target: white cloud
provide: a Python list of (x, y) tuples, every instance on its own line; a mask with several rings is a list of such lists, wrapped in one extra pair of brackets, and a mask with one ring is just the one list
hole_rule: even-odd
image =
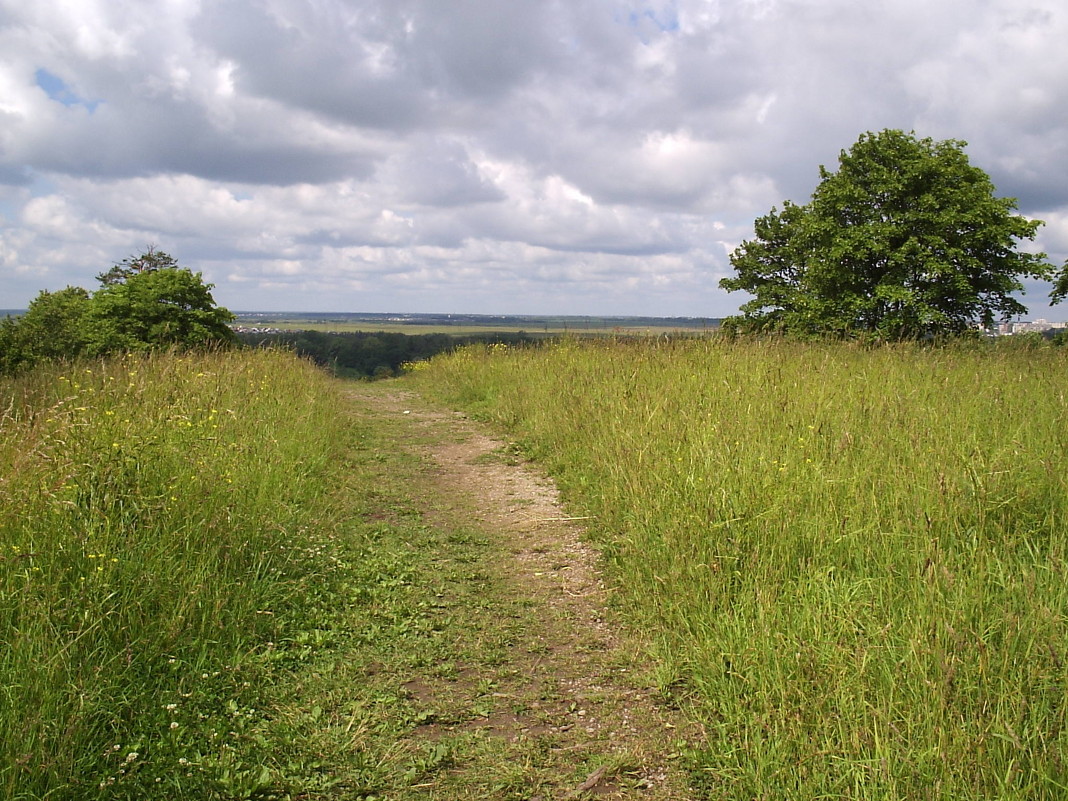
[[(786, 198), (804, 201), (827, 166), (864, 131), (892, 127), (968, 141), (971, 158), (1029, 213), (1047, 220), (1039, 244), (1060, 262), (1068, 255), (1068, 188), (1061, 179), (1068, 161), (1068, 12), (1058, 0), (968, 2), (813, 0), (538, 0), (517, 5), (486, 0), (221, 0), (43, 0), (33, 3), (0, 2), (0, 292), (3, 306), (24, 305), (39, 289), (91, 283), (96, 272), (150, 243), (162, 247), (218, 283), (217, 298), (235, 308), (687, 314), (730, 314), (740, 300), (717, 289), (730, 249), (750, 234), (752, 220)], [(1043, 305), (1040, 286), (1027, 301)]]

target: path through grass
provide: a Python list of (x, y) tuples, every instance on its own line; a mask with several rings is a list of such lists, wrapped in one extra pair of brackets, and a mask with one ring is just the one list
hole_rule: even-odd
[(353, 385), (350, 394), (356, 438), (341, 492), (354, 549), (350, 555), (347, 604), (335, 624), (346, 631), (318, 649), (276, 702), (280, 722), (303, 753), (316, 752), (339, 797), (392, 799), (515, 799), (581, 797), (687, 799), (675, 767), (683, 731), (671, 713), (657, 708), (653, 677), (634, 656), (638, 649), (615, 631), (593, 555), (555, 504), (554, 494), (504, 444), (486, 437), (460, 416), (434, 408), (390, 382)]
[(0, 586), (0, 797), (14, 801), (144, 799), (516, 799), (578, 797), (685, 799), (674, 767), (685, 728), (655, 706), (656, 678), (632, 657), (641, 650), (616, 632), (594, 555), (555, 503), (554, 493), (509, 448), (479, 432), (469, 421), (402, 392), (400, 382), (344, 385), (286, 353), (236, 352), (194, 355), (168, 354), (46, 367), (0, 386)]

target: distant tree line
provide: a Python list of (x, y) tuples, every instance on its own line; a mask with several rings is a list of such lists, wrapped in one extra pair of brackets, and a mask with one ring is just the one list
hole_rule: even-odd
[(512, 345), (536, 342), (539, 337), (522, 332), (499, 332), (480, 334), (455, 335), (440, 333), (411, 335), (402, 333), (368, 332), (327, 333), (315, 331), (299, 331), (267, 334), (261, 333), (240, 333), (236, 336), (241, 343), (251, 346), (289, 348), (341, 377), (366, 379), (390, 377), (400, 373), (404, 364), (424, 360), (464, 345), (479, 343), (500, 343)]
[(211, 293), (212, 285), (204, 282), (201, 275), (180, 267), (172, 256), (151, 247), (145, 252), (125, 259), (97, 276), (100, 286), (93, 294), (80, 287), (70, 287), (53, 292), (41, 291), (22, 316), (0, 319), (0, 374), (11, 374), (46, 360), (108, 355), (112, 353), (178, 347), (182, 348), (223, 345), (237, 341), (229, 325), (235, 315), (215, 303)]

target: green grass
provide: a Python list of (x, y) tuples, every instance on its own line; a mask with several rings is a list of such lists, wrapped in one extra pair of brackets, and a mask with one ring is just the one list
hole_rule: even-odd
[[(307, 778), (310, 754), (331, 797), (397, 801), (433, 797), (456, 799), (527, 798), (528, 785), (516, 781), (522, 767), (503, 740), (445, 730), (488, 714), (503, 702), (493, 697), (494, 682), (461, 678), (460, 673), (493, 676), (518, 631), (535, 624), (518, 599), (508, 597), (487, 565), (500, 558), (499, 548), (461, 516), (457, 520), (428, 486), (428, 467), (410, 438), (410, 427), (357, 409), (351, 420), (355, 431), (334, 500), (344, 510), (342, 578), (325, 642), (307, 654), (303, 666), (272, 695), (273, 718), (262, 734), (278, 747), (274, 760), (303, 765), (293, 790), (320, 790)], [(433, 738), (417, 733), (426, 726), (443, 727)], [(434, 509), (433, 526), (425, 518)]]
[[(693, 781), (706, 798), (1061, 798), (1066, 789), (1066, 441), (1067, 355), (1049, 348), (878, 349), (715, 340), (565, 343), (546, 349), (472, 348), (422, 367), (404, 381), (496, 421), (556, 473), (576, 514), (586, 515), (609, 558), (625, 611), (654, 643), (664, 689), (700, 720), (704, 734), (685, 751)], [(538, 787), (575, 786), (589, 767), (569, 764), (548, 742), (497, 743), (461, 725), (509, 704), (497, 695), (519, 635), (537, 626), (536, 614), (494, 577), (500, 550), (456, 510), (446, 513), (401, 422), (350, 416), (342, 385), (284, 353), (246, 352), (193, 356), (153, 356), (42, 369), (0, 384), (0, 797), (16, 799), (157, 798), (527, 798)], [(433, 720), (459, 725), (443, 740), (421, 738), (417, 730)], [(427, 699), (405, 685), (413, 678), (437, 690)]]
[[(440, 488), (426, 448), (455, 432), (431, 430), (348, 397), (355, 390), (287, 354), (259, 350), (191, 356), (158, 355), (48, 367), (0, 384), (0, 722), (0, 798), (24, 801), (102, 799), (421, 799), (516, 799), (576, 786), (605, 758), (593, 747), (561, 747), (562, 708), (577, 701), (529, 680), (530, 653), (553, 613), (528, 601), (499, 574), (509, 546), (478, 526), (470, 506)], [(546, 733), (509, 737), (487, 735), (479, 721), (511, 713), (545, 725)], [(391, 389), (384, 383), (359, 385), (364, 396)]]
[(336, 385), (309, 365), (282, 353), (256, 351), (185, 356), (157, 355), (41, 368), (17, 380), (0, 381), (0, 796), (13, 799), (162, 798), (246, 797), (278, 782), (253, 734), (264, 714), (256, 708), (272, 665), (292, 658), (294, 637), (315, 627), (317, 599), (329, 590), (337, 557), (330, 509), (323, 503), (343, 430)]
[[(397, 391), (388, 381), (354, 387), (349, 418), (353, 433), (333, 502), (344, 513), (339, 524), (339, 566), (328, 619), (302, 638), (299, 660), (264, 701), (271, 714), (256, 726), (255, 734), (271, 744), (263, 762), (279, 778), (275, 788), (291, 797), (410, 801), (421, 799), (526, 801), (533, 796), (560, 797), (574, 789), (607, 758), (591, 736), (572, 737), (558, 727), (572, 728), (579, 700), (575, 689), (548, 676), (533, 677), (551, 658), (538, 649), (558, 642), (554, 627), (571, 628), (557, 613), (530, 599), (499, 568), (513, 558), (507, 537), (479, 522), (463, 491), (441, 486), (441, 468), (427, 455), (432, 448), (460, 436), (446, 421), (427, 426), (395, 412), (375, 411), (374, 396)], [(487, 729), (489, 718), (507, 719), (514, 714), (535, 731), (522, 731), (518, 722), (508, 736)], [(620, 785), (634, 781), (622, 756), (608, 759)]]
[(687, 697), (707, 734), (688, 753), (694, 780), (708, 799), (815, 798), (892, 799), (1063, 798), (1068, 791), (1068, 587), (1064, 550), (1068, 537), (1068, 356), (1063, 349), (966, 346), (945, 349), (712, 341), (564, 344), (544, 349), (473, 348), (436, 360), (410, 378), (427, 391), (499, 423), (555, 473), (576, 513), (591, 515), (594, 534), (606, 550), (634, 621), (654, 634), (665, 682)]

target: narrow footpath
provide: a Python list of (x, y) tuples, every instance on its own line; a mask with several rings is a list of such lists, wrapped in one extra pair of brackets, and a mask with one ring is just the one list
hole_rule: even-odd
[[(679, 800), (691, 798), (678, 751), (695, 735), (656, 687), (651, 666), (643, 658), (637, 635), (624, 632), (600, 572), (598, 553), (583, 542), (582, 521), (564, 511), (551, 481), (508, 446), (462, 414), (434, 407), (396, 381), (354, 385), (348, 391), (355, 423), (377, 432), (376, 451), (407, 460), (407, 470), (392, 469), (392, 478), (404, 483), (404, 501), (388, 501), (408, 520), (416, 519), (423, 539), (411, 543), (433, 566), (425, 569), (436, 582), (429, 624), (420, 642), (436, 644), (425, 658), (408, 658), (402, 675), (372, 677), (379, 682), (392, 682), (408, 707), (411, 724), (396, 748), (424, 753), (425, 770), (404, 790), (403, 797), (443, 799), (492, 798), (544, 801), (582, 798)], [(363, 513), (384, 526), (392, 513), (381, 504)], [(385, 658), (379, 672), (396, 671), (398, 663)], [(444, 544), (440, 552), (427, 552), (427, 542)], [(402, 797), (383, 792), (381, 798)]]

